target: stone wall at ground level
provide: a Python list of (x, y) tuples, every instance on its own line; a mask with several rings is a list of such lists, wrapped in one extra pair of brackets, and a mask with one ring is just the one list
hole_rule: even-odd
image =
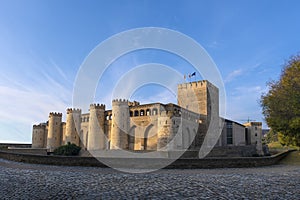
[[(161, 163), (168, 163), (170, 159), (154, 158), (101, 158), (102, 163), (93, 157), (59, 156), (49, 156), (26, 154), (15, 153), (11, 153), (3, 151), (0, 151), (0, 158), (20, 162), (40, 164), (58, 165), (73, 166), (87, 166), (108, 167), (104, 163), (113, 163), (113, 165), (117, 167), (136, 168), (144, 168), (152, 165), (150, 164), (154, 162)], [(287, 155), (291, 151), (286, 151), (272, 156), (266, 157), (252, 157), (230, 158), (206, 158), (202, 159), (182, 158), (175, 161), (166, 167), (165, 168), (173, 169), (196, 168), (218, 168), (249, 167), (254, 167), (271, 165), (275, 164)]]
[(27, 144), (13, 143), (0, 143), (0, 149), (7, 149), (9, 147), (24, 148), (31, 148), (32, 146), (32, 144)]

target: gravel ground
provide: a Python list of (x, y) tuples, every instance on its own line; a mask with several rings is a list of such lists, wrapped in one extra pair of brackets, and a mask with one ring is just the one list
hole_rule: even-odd
[(212, 199), (300, 199), (300, 165), (287, 164), (283, 162), (281, 164), (267, 167), (251, 168), (206, 169), (169, 170), (165, 169), (150, 173), (132, 174), (119, 172), (108, 168), (84, 167), (69, 167), (40, 165), (20, 163), (0, 159), (0, 199)]

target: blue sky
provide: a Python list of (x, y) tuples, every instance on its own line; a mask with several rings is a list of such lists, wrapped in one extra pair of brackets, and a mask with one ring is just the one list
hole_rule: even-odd
[[(300, 41), (299, 11), (300, 5), (299, 1), (257, 1), (253, 0), (249, 1), (160, 1), (156, 0), (148, 1), (72, 1), (30, 1), (0, 0), (0, 136), (0, 142), (9, 141), (30, 142), (32, 125), (47, 120), (49, 111), (57, 111), (65, 113), (66, 108), (72, 106), (73, 84), (80, 66), (88, 54), (100, 43), (111, 36), (120, 32), (139, 27), (162, 27), (172, 29), (186, 34), (202, 45), (212, 58), (218, 67), (225, 84), (226, 94), (226, 117), (241, 122), (249, 118), (259, 121), (263, 120), (258, 101), (261, 94), (267, 91), (266, 82), (278, 78), (283, 64), (290, 56), (299, 53)], [(107, 71), (106, 81), (108, 85), (99, 85), (95, 97), (95, 101), (106, 104), (110, 108), (111, 86), (122, 74), (135, 66), (150, 62), (155, 62), (165, 64), (174, 68), (182, 73), (190, 73), (193, 69), (188, 63), (179, 57), (165, 52), (150, 50), (144, 50), (125, 55), (113, 63)], [(168, 90), (157, 85), (147, 86), (138, 89), (131, 97), (144, 103), (156, 101), (176, 103), (176, 97)]]

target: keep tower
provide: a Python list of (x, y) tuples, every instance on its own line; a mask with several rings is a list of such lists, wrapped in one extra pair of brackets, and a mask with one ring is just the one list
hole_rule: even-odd
[(204, 81), (199, 81), (180, 84), (178, 86), (178, 98), (177, 96), (178, 105), (184, 108), (199, 114), (206, 115), (207, 117), (208, 122), (210, 121), (211, 117), (215, 116), (219, 116), (219, 92), (218, 88), (208, 81), (206, 80), (202, 80)]

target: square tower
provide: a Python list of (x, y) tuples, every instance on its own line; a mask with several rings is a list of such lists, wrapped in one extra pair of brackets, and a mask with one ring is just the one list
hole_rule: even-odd
[(183, 108), (200, 114), (205, 115), (206, 115), (209, 120), (212, 115), (217, 116), (219, 116), (219, 93), (218, 88), (208, 81), (207, 80), (204, 80), (200, 81), (192, 82), (180, 84), (178, 86), (178, 94), (177, 92), (178, 98), (177, 96), (178, 105)]

